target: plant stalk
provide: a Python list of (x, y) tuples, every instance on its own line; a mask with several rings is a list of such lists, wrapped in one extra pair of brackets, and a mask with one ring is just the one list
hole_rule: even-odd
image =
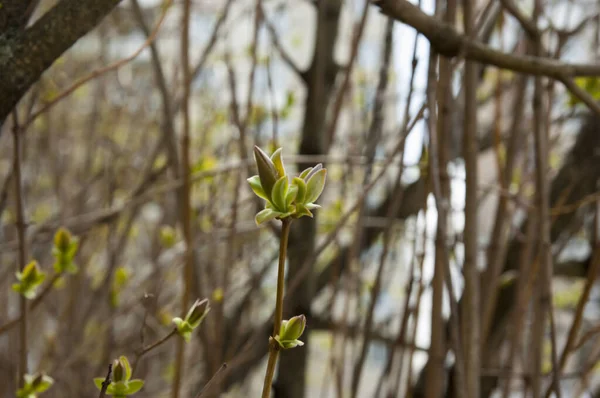
[[(183, 125), (181, 141), (181, 158), (180, 171), (183, 182), (179, 199), (181, 210), (181, 225), (186, 245), (185, 260), (182, 277), (184, 285), (181, 306), (181, 313), (185, 315), (190, 300), (194, 265), (192, 215), (191, 199), (190, 164), (191, 151), (190, 144), (190, 124), (189, 101), (191, 90), (191, 79), (189, 63), (189, 30), (191, 11), (191, 0), (185, 0), (183, 4), (181, 39), (181, 59), (183, 79), (183, 87), (182, 110)], [(185, 341), (181, 338), (177, 340), (175, 363), (175, 368), (171, 398), (180, 398), (182, 376), (184, 371), (185, 353)]]
[[(24, 211), (24, 202), (22, 186), (21, 159), (21, 130), (18, 124), (18, 119), (16, 111), (13, 111), (13, 118), (14, 123), (13, 130), (13, 145), (14, 153), (13, 157), (15, 178), (16, 225), (19, 245), (17, 271), (23, 271), (26, 265), (27, 251), (25, 231), (26, 225)], [(18, 386), (24, 386), (24, 375), (28, 372), (27, 341), (28, 304), (26, 298), (20, 294), (19, 352), (18, 371)]]
[(283, 318), (284, 286), (285, 282), (284, 275), (284, 271), (287, 252), (288, 240), (291, 222), (291, 219), (287, 218), (282, 220), (282, 226), (280, 242), (277, 283), (276, 304), (273, 333), (269, 346), (269, 357), (263, 387), (262, 398), (269, 398), (270, 396), (272, 383), (279, 353), (279, 346), (273, 338), (279, 334)]

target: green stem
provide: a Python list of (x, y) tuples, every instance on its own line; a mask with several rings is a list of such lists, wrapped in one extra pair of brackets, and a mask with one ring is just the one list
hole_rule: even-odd
[(262, 398), (269, 398), (271, 390), (272, 382), (277, 362), (279, 350), (279, 346), (273, 338), (278, 335), (280, 331), (283, 315), (284, 283), (285, 285), (284, 272), (288, 240), (291, 222), (291, 219), (287, 218), (282, 220), (282, 226), (280, 242), (277, 283), (276, 304), (274, 323), (273, 334), (269, 344), (269, 355), (263, 388)]

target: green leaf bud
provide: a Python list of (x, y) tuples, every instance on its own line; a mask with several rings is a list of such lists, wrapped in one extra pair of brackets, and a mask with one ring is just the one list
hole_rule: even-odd
[(255, 159), (262, 188), (267, 197), (271, 198), (271, 193), (276, 182), (279, 178), (278, 173), (274, 164), (270, 157), (263, 151), (259, 147), (255, 146), (254, 151)]

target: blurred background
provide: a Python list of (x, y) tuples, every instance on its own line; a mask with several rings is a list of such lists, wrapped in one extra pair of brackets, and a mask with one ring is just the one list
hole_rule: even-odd
[[(436, 55), (418, 23), (396, 21), (365, 0), (123, 0), (57, 60), (30, 88), (0, 129), (0, 397), (16, 397), (20, 339), (20, 296), (10, 288), (20, 267), (19, 203), (23, 208), (26, 255), (51, 276), (53, 236), (61, 225), (78, 237), (77, 274), (45, 279), (43, 297), (27, 315), (28, 373), (45, 371), (56, 383), (42, 397), (90, 397), (98, 395), (92, 379), (105, 376), (107, 365), (121, 354), (135, 362), (134, 377), (146, 380), (137, 397), (170, 397), (177, 382), (181, 397), (193, 397), (218, 372), (206, 396), (257, 397), (262, 387), (274, 307), (280, 223), (256, 226), (253, 216), (265, 206), (252, 193), (245, 179), (256, 174), (251, 148), (256, 144), (269, 153), (282, 146), (285, 164), (294, 173), (320, 162), (328, 169), (327, 184), (314, 218), (293, 222), (288, 251), (285, 317), (306, 313), (305, 346), (282, 353), (272, 393), (276, 398), (341, 397), (600, 396), (597, 361), (600, 357), (599, 297), (595, 282), (600, 261), (600, 116), (582, 102), (600, 100), (600, 81), (595, 76), (571, 79), (570, 91), (557, 80), (469, 62), (461, 55), (448, 59)], [(445, 20), (461, 35), (468, 5), (476, 40), (504, 54), (524, 57), (535, 52), (558, 63), (599, 63), (600, 3), (593, 0), (473, 0), (465, 2), (424, 0), (412, 3), (429, 16)], [(213, 308), (185, 348), (183, 365), (176, 363), (177, 335), (139, 359), (135, 352), (170, 333), (173, 318), (186, 315), (180, 299), (187, 288), (191, 299), (208, 298)], [(32, 1), (30, 27), (67, 1)], [(184, 273), (188, 245), (192, 248), (191, 273)], [(20, 138), (20, 161), (15, 163), (15, 135)], [(384, 4), (407, 7), (405, 0), (384, 0)]]

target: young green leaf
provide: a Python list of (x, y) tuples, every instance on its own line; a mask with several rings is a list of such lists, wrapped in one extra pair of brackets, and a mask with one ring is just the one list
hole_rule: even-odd
[(275, 206), (276, 210), (283, 212), (287, 211), (286, 201), (286, 197), (288, 189), (288, 181), (286, 176), (283, 176), (276, 182), (273, 188), (272, 195), (272, 202)]
[(266, 222), (271, 220), (281, 215), (281, 213), (272, 209), (268, 208), (263, 210), (256, 214), (255, 219), (256, 224), (259, 225)]
[(313, 167), (309, 167), (302, 172), (299, 177), (300, 178), (306, 181), (306, 178), (311, 171), (312, 171)]
[(319, 171), (323, 169), (323, 167), (321, 163), (318, 164), (310, 170), (310, 172), (304, 177), (305, 181), (309, 181), (312, 177), (314, 175)]
[(270, 158), (267, 154), (255, 145), (254, 150), (255, 159), (260, 179), (261, 185), (265, 194), (270, 197), (274, 185), (278, 178), (278, 174), (274, 164)]
[(297, 186), (297, 194), (295, 199), (297, 203), (304, 203), (306, 197), (307, 187), (305, 182), (302, 178), (296, 177), (294, 177), (292, 182), (293, 186)]
[(302, 217), (303, 216), (307, 216), (311, 218), (313, 218), (313, 215), (307, 207), (303, 204), (297, 204), (296, 207), (295, 217), (298, 218)]
[(93, 379), (95, 386), (100, 390), (102, 389), (102, 385), (105, 380), (105, 378), (101, 377), (97, 377)]
[(321, 194), (324, 188), (326, 179), (327, 169), (320, 169), (309, 178), (307, 185), (307, 195), (304, 203), (311, 203), (317, 200)]
[(280, 178), (286, 175), (285, 168), (282, 159), (282, 148), (279, 148), (272, 154), (271, 159), (278, 173), (278, 177)]
[(266, 194), (261, 184), (260, 177), (257, 175), (254, 176), (247, 179), (247, 180), (251, 187), (251, 188), (256, 195), (261, 198), (265, 200), (270, 201), (270, 197)]
[(139, 379), (135, 379), (130, 381), (129, 381), (127, 385), (127, 390), (126, 394), (131, 395), (136, 393), (143, 388), (144, 384), (144, 381)]
[(298, 191), (298, 187), (295, 185), (291, 185), (288, 190), (285, 201), (285, 206), (286, 210), (289, 209), (292, 204), (296, 198), (297, 196)]

